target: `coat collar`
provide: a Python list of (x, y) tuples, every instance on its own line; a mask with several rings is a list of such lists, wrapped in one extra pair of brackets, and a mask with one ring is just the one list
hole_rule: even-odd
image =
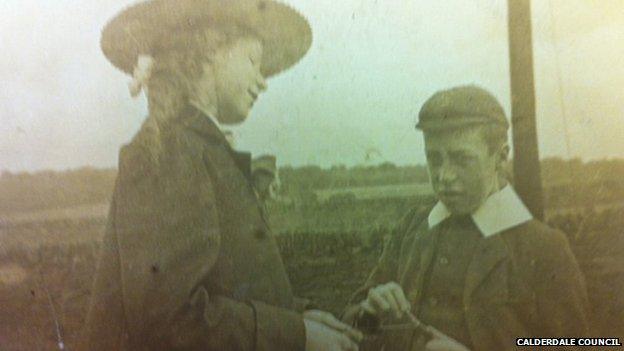
[(204, 137), (210, 142), (228, 144), (226, 139), (219, 127), (215, 119), (207, 115), (193, 105), (189, 104), (180, 112), (179, 123)]
[(247, 179), (251, 179), (251, 153), (247, 152), (237, 151), (233, 149), (220, 128), (216, 119), (206, 114), (194, 106), (190, 104), (185, 107), (180, 116), (180, 123), (184, 126), (204, 137), (206, 141), (213, 144), (222, 145), (231, 155), (235, 163)]
[[(489, 196), (486, 200), (471, 216), (476, 225), (484, 237), (489, 237), (510, 228), (526, 222), (533, 218), (526, 207), (510, 185), (506, 185), (503, 189)], [(442, 202), (438, 201), (429, 214), (428, 219), (428, 223), (430, 229), (436, 226), (447, 218), (451, 216), (451, 212), (447, 208)]]
[(217, 118), (216, 118), (210, 113), (205, 109), (204, 109), (198, 104), (190, 100), (189, 105), (199, 112), (202, 116), (203, 117), (209, 119), (216, 128), (223, 134), (223, 130), (222, 126), (218, 120)]

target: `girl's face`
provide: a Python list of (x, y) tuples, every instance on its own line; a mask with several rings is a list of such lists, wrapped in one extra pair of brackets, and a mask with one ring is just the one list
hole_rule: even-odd
[(258, 40), (250, 38), (240, 38), (231, 45), (218, 49), (213, 58), (212, 69), (217, 102), (217, 119), (224, 124), (234, 124), (242, 122), (246, 119), (253, 104), (260, 93), (266, 89), (266, 82), (260, 70), (262, 55), (262, 44)]

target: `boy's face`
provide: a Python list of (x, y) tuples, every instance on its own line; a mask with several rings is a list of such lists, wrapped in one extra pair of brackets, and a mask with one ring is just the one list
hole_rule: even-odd
[(498, 190), (498, 173), (506, 154), (507, 146), (502, 146), (500, 152), (490, 152), (484, 139), (482, 129), (477, 126), (469, 129), (434, 132), (425, 132), (424, 136), (428, 170), (433, 189), (438, 199), (454, 214), (469, 214), (477, 210), (490, 194)]

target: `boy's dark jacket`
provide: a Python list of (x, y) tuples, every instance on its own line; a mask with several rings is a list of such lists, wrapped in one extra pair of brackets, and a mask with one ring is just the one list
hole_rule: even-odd
[[(463, 294), (463, 313), (473, 346), (477, 350), (516, 350), (516, 338), (527, 337), (580, 337), (589, 336), (588, 325), (588, 304), (584, 278), (563, 233), (552, 229), (537, 220), (531, 220), (481, 241), (468, 267)], [(431, 260), (433, 254), (432, 235), (428, 235), (429, 231), (416, 231), (422, 222), (426, 222), (429, 211), (419, 211), (413, 210), (394, 233), (384, 250), (382, 256), (363, 287), (353, 297), (351, 306), (347, 308), (343, 319), (353, 323), (360, 308), (356, 304), (364, 299), (368, 289), (394, 280), (404, 287), (404, 282), (416, 280), (422, 282), (426, 267), (423, 263)], [(380, 341), (385, 344), (384, 350), (396, 350), (392, 346), (404, 345), (404, 338), (387, 335), (386, 339)], [(423, 256), (415, 259), (412, 254), (417, 246), (424, 247)], [(415, 275), (404, 274), (415, 271)]]

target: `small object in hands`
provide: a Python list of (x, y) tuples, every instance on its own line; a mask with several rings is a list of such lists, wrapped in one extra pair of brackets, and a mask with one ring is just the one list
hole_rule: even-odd
[(361, 315), (358, 319), (357, 327), (365, 333), (368, 334), (373, 334), (381, 331), (388, 330), (413, 329), (419, 330), (432, 337), (438, 332), (435, 328), (424, 323), (417, 318), (411, 311), (407, 311), (406, 315), (409, 319), (409, 323), (389, 324), (381, 324), (378, 317), (367, 312), (363, 311)]
[(436, 347), (442, 345), (444, 350), (451, 346), (450, 350), (470, 351), (469, 349), (459, 342), (451, 337), (443, 333), (434, 327), (424, 323), (420, 320), (410, 311), (405, 313), (409, 320), (409, 323), (384, 324), (380, 324), (378, 318), (371, 314), (364, 312), (358, 319), (356, 327), (369, 336), (373, 336), (379, 332), (403, 330), (419, 330), (426, 339), (424, 342), (428, 345), (435, 343)]
[(421, 322), (411, 311), (407, 313), (411, 323), (416, 329), (420, 330), (427, 335), (430, 339), (439, 338), (445, 339), (451, 342), (451, 344), (456, 344), (457, 350), (464, 350), (469, 351), (466, 347), (458, 341), (451, 337), (443, 333), (434, 327)]
[(429, 336), (432, 337), (434, 336), (434, 332), (435, 328), (426, 324), (421, 321), (410, 311), (406, 314), (410, 320), (410, 322), (415, 329), (420, 330)]
[(427, 325), (419, 320), (411, 311), (406, 313), (410, 322), (387, 324), (381, 324), (379, 318), (376, 316), (364, 311), (361, 316), (357, 319), (358, 321), (356, 327), (366, 334), (375, 334), (382, 331), (399, 330), (413, 330), (415, 329), (425, 333), (428, 337), (433, 337), (433, 331), (435, 328)]
[(380, 319), (376, 316), (363, 310), (362, 309), (361, 314), (356, 321), (355, 327), (360, 330), (365, 334), (371, 335), (377, 333), (382, 330), (383, 326), (381, 326)]

